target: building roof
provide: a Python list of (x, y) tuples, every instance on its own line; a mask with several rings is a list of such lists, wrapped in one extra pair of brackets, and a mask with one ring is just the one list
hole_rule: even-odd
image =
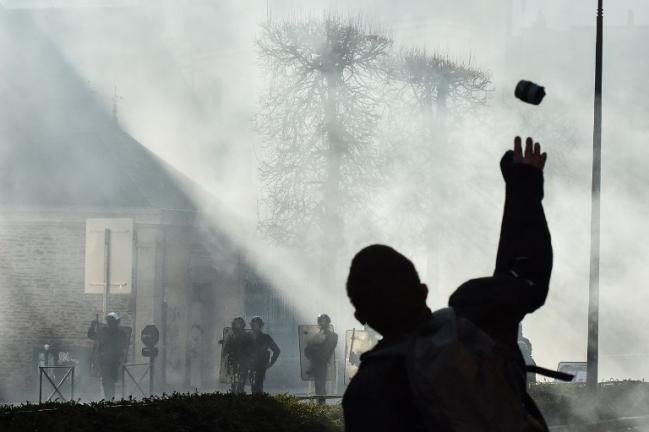
[(130, 208), (196, 210), (185, 189), (195, 187), (191, 182), (122, 130), (113, 117), (99, 101), (88, 84), (66, 60), (57, 48), (38, 28), (29, 15), (8, 11), (0, 7), (0, 50), (4, 53), (0, 63), (0, 96), (3, 106), (0, 110), (0, 207), (55, 207)]
[(105, 131), (73, 133), (50, 139), (28, 140), (16, 140), (3, 143), (3, 153), (0, 159), (0, 205), (12, 207), (65, 207), (120, 208), (150, 208), (184, 210), (195, 210), (194, 206), (182, 188), (178, 173), (124, 132), (116, 129)]

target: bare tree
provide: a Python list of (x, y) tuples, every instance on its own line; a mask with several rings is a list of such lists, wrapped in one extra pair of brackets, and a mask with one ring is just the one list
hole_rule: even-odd
[(491, 80), (487, 73), (473, 66), (453, 61), (449, 57), (438, 54), (429, 54), (426, 50), (418, 49), (412, 49), (401, 54), (401, 67), (393, 69), (397, 79), (403, 83), (403, 90), (409, 91), (413, 108), (424, 116), (436, 118), (434, 123), (437, 128), (441, 127), (446, 128), (448, 119), (455, 125), (469, 114), (474, 113), (477, 107), (485, 105), (491, 88)]
[(258, 42), (261, 58), (271, 81), (262, 100), (257, 125), (264, 139), (259, 175), (265, 188), (260, 226), (267, 235), (279, 242), (306, 247), (313, 240), (326, 242), (322, 245), (329, 252), (341, 239), (345, 215), (361, 207), (378, 174), (381, 162), (380, 151), (373, 143), (383, 104), (382, 93), (387, 77), (384, 65), (391, 46), (391, 39), (374, 32), (360, 20), (346, 20), (332, 15), (323, 18), (269, 23), (263, 26), (263, 33)]
[[(401, 143), (403, 159), (395, 169), (403, 177), (394, 182), (402, 185), (396, 206), (409, 209), (405, 212), (395, 212), (400, 218), (392, 218), (401, 224), (400, 236), (409, 231), (411, 238), (421, 239), (428, 258), (428, 274), (438, 274), (439, 248), (442, 233), (453, 232), (462, 235), (462, 228), (451, 226), (459, 219), (451, 213), (452, 197), (458, 194), (453, 189), (457, 183), (457, 166), (455, 162), (463, 156), (458, 150), (453, 136), (465, 128), (467, 119), (478, 115), (479, 109), (487, 104), (491, 86), (489, 74), (474, 66), (454, 61), (448, 57), (437, 54), (430, 54), (420, 49), (413, 49), (401, 53), (392, 70), (392, 75), (395, 80), (394, 89), (399, 95), (403, 119), (400, 123), (399, 136), (395, 139)], [(473, 186), (463, 184), (464, 188)]]

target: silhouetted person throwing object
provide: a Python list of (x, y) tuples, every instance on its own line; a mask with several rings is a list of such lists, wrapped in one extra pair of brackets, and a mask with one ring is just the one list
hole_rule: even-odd
[(251, 394), (260, 394), (264, 392), (263, 387), (267, 369), (273, 366), (279, 357), (280, 352), (279, 348), (270, 335), (263, 332), (264, 323), (262, 317), (256, 316), (251, 319), (250, 325), (252, 330), (252, 355), (250, 375), (251, 389)]
[(115, 383), (117, 382), (121, 366), (124, 362), (126, 358), (128, 347), (128, 337), (120, 328), (120, 318), (117, 313), (111, 312), (106, 317), (106, 326), (100, 325), (97, 319), (92, 322), (88, 330), (87, 337), (97, 342), (97, 351), (98, 363), (105, 400), (115, 399)]
[(345, 427), (348, 432), (365, 431), (548, 431), (545, 421), (527, 392), (524, 361), (517, 344), (518, 325), (524, 316), (543, 305), (547, 295), (552, 265), (551, 241), (541, 202), (543, 197), (543, 169), (547, 157), (529, 137), (523, 153), (521, 139), (516, 137), (513, 151), (508, 151), (501, 160), (501, 169), (506, 185), (506, 196), (494, 276), (470, 280), (459, 287), (449, 298), (449, 307), (432, 313), (426, 305), (427, 287), (421, 283), (413, 263), (392, 248), (376, 244), (361, 250), (352, 261), (347, 283), (347, 290), (358, 320), (377, 330), (384, 337), (375, 348), (361, 356), (361, 366), (349, 385), (343, 401)]
[(305, 348), (305, 356), (309, 359), (311, 368), (310, 373), (313, 378), (315, 386), (315, 394), (322, 397), (316, 400), (321, 404), (325, 403), (324, 395), (326, 397), (326, 383), (328, 371), (332, 357), (338, 341), (338, 335), (331, 329), (331, 320), (327, 314), (320, 314), (317, 319), (317, 323), (320, 328), (320, 332), (311, 339)]

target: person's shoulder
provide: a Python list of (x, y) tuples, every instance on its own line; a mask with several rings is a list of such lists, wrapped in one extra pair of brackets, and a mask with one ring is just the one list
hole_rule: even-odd
[(515, 304), (519, 302), (521, 295), (527, 292), (531, 282), (523, 277), (519, 277), (515, 272), (503, 273), (481, 278), (472, 279), (459, 286), (449, 298), (449, 306), (456, 308), (471, 307), (481, 307), (490, 306), (495, 304), (500, 305)]
[(376, 352), (373, 352), (374, 349), (360, 355), (360, 363), (357, 371), (350, 383), (371, 382), (376, 378), (382, 376), (384, 372), (389, 369), (394, 361), (398, 360), (398, 356), (382, 355)]
[(407, 355), (412, 344), (410, 337), (402, 338), (396, 340), (388, 340), (384, 339), (380, 341), (371, 349), (360, 355), (361, 366), (374, 360), (403, 358)]

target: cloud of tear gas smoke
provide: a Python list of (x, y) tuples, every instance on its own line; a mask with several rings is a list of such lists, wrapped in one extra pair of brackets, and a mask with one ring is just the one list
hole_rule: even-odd
[[(215, 196), (224, 211), (212, 209), (216, 223), (242, 244), (279, 291), (308, 317), (321, 310), (334, 310), (333, 321), (349, 328), (355, 324), (344, 294), (344, 268), (336, 275), (337, 287), (324, 289), (313, 275), (319, 271), (298, 253), (269, 246), (256, 233), (260, 183), (257, 176), (259, 139), (252, 122), (265, 81), (254, 42), (259, 37), (261, 21), (334, 12), (365, 16), (390, 32), (397, 47), (421, 47), (490, 72), (494, 90), (483, 110), (448, 131), (452, 147), (443, 150), (443, 158), (431, 162), (431, 171), (445, 170), (444, 186), (450, 191), (444, 215), (454, 220), (435, 233), (436, 255), (432, 258), (417, 240), (400, 237), (403, 228), (389, 222), (410, 209), (396, 204), (411, 185), (407, 169), (393, 177), (401, 181), (384, 186), (366, 219), (376, 222), (362, 233), (351, 233), (339, 262), (349, 262), (355, 250), (370, 242), (391, 242), (414, 259), (422, 275), (432, 286), (431, 306), (442, 306), (451, 291), (466, 279), (490, 273), (494, 262), (503, 192), (497, 161), (516, 134), (535, 136), (549, 153), (545, 203), (555, 250), (555, 266), (547, 306), (525, 321), (525, 334), (533, 341), (536, 362), (552, 369), (560, 360), (585, 361), (588, 277), (590, 172), (595, 2), (495, 2), (469, 1), (450, 2), (369, 0), (356, 2), (279, 0), (242, 2), (224, 1), (76, 2), (74, 9), (44, 0), (31, 2), (31, 8), (16, 10), (18, 2), (4, 1), (14, 20), (29, 18), (81, 80), (63, 85), (70, 100), (77, 98), (76, 110), (82, 114), (86, 100), (74, 87), (81, 84), (126, 131)], [(639, 54), (649, 32), (649, 9), (643, 2), (628, 0), (608, 4), (606, 23), (602, 216), (601, 345), (601, 378), (648, 378), (649, 343), (645, 260), (649, 259), (644, 189), (649, 185), (646, 144), (649, 139), (649, 88), (644, 84), (649, 60)], [(515, 83), (522, 77), (544, 84), (549, 95), (540, 107), (523, 106), (512, 97)], [(67, 127), (81, 127), (74, 116), (37, 118), (55, 130), (64, 122)], [(2, 89), (12, 85), (19, 71), (1, 67)], [(53, 60), (39, 51), (36, 66), (51, 69)], [(38, 95), (46, 104), (56, 99), (46, 85)], [(11, 44), (10, 37), (33, 38), (16, 27), (17, 36), (3, 33), (3, 44)], [(0, 112), (4, 120), (20, 112), (7, 103)], [(12, 139), (12, 131), (4, 129), (2, 139)], [(35, 97), (33, 89), (23, 89), (25, 97)]]
[[(353, 8), (334, 2), (325, 3), (352, 13), (365, 13), (390, 30), (397, 46), (423, 46), (489, 71), (496, 88), (485, 111), (456, 131), (456, 146), (446, 155), (454, 158), (453, 181), (463, 183), (455, 197), (459, 229), (438, 236), (442, 250), (434, 267), (416, 243), (400, 245), (406, 254), (414, 257), (423, 276), (434, 286), (431, 304), (442, 305), (447, 295), (463, 280), (492, 270), (501, 210), (502, 186), (496, 162), (515, 134), (532, 135), (542, 143), (550, 155), (547, 171), (546, 210), (553, 235), (556, 259), (548, 305), (525, 321), (525, 331), (533, 341), (536, 362), (552, 367), (560, 360), (585, 360), (585, 350), (588, 274), (594, 37), (594, 6), (587, 2), (517, 2), (494, 5), (468, 1), (457, 4), (412, 1), (395, 7), (375, 2), (355, 2)], [(642, 365), (649, 351), (649, 342), (644, 332), (646, 293), (641, 287), (646, 274), (642, 262), (646, 259), (643, 190), (646, 185), (643, 172), (644, 144), (649, 136), (647, 92), (640, 87), (649, 63), (632, 54), (646, 35), (649, 11), (640, 1), (608, 4), (606, 23), (602, 214), (601, 345), (601, 378), (641, 378), (649, 373)], [(541, 107), (526, 107), (513, 99), (513, 86), (521, 77), (545, 84), (549, 94)], [(403, 185), (391, 185), (387, 201), (377, 210), (391, 216), (408, 210), (391, 205)], [(376, 227), (374, 240), (399, 242), (401, 231), (386, 232), (386, 225)], [(438, 274), (428, 274), (428, 268), (438, 269)], [(287, 11), (297, 4), (285, 2)]]

